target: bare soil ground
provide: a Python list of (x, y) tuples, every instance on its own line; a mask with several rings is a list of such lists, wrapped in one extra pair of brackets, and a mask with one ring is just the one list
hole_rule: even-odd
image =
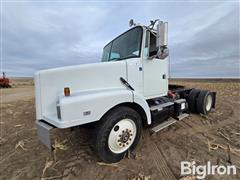
[[(116, 164), (107, 164), (101, 163), (92, 150), (90, 142), (91, 130), (85, 127), (81, 127), (73, 131), (68, 129), (63, 131), (55, 130), (53, 134), (55, 141), (56, 150), (51, 153), (39, 142), (36, 133), (35, 122), (34, 89), (32, 80), (14, 80), (14, 85), (12, 89), (1, 89), (0, 152), (0, 179), (62, 179), (66, 180), (71, 179), (146, 179), (178, 179), (182, 178), (180, 174), (180, 161), (195, 161), (199, 164), (205, 165), (209, 160), (213, 164), (228, 165), (232, 164), (237, 166), (237, 175), (233, 176), (207, 176), (207, 179), (240, 179), (240, 81), (226, 81), (222, 80), (214, 81), (205, 80), (197, 81), (180, 79), (172, 82), (182, 85), (212, 90), (217, 92), (217, 100), (216, 109), (208, 116), (192, 115), (185, 119), (155, 134), (151, 134), (149, 129), (144, 129), (142, 138), (136, 150), (123, 160)], [(195, 177), (188, 177), (188, 179), (195, 179)]]

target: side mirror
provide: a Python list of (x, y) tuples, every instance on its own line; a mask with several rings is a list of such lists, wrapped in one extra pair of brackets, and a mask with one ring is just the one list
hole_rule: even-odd
[(157, 47), (161, 48), (159, 47), (163, 46), (167, 46), (168, 42), (168, 24), (167, 22), (159, 21), (157, 25)]
[(169, 49), (165, 46), (162, 46), (158, 49), (157, 56), (159, 59), (166, 59), (164, 58), (168, 57), (169, 53)]

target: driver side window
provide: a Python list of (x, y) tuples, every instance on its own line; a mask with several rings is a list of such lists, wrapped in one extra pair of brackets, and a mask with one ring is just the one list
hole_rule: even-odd
[(157, 54), (158, 50), (157, 45), (157, 40), (156, 35), (152, 33), (149, 31), (147, 31), (146, 38), (145, 46), (144, 50), (144, 54), (148, 57), (151, 57)]
[(156, 55), (158, 50), (157, 45), (156, 47), (157, 43), (157, 39), (155, 35), (151, 33), (150, 34), (150, 42), (149, 55), (150, 57)]

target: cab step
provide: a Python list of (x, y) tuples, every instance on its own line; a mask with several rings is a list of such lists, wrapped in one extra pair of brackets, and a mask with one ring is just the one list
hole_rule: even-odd
[(170, 119), (152, 128), (151, 130), (156, 133), (157, 132), (158, 132), (163, 129), (173, 124), (178, 120), (171, 118)]
[(175, 118), (180, 121), (181, 120), (189, 116), (189, 114), (187, 113), (182, 113), (184, 114), (180, 114), (180, 115)]
[(180, 115), (175, 118), (172, 117), (168, 120), (160, 124), (159, 124), (151, 129), (151, 131), (156, 132), (154, 133), (158, 132), (163, 129), (175, 123), (176, 122), (181, 120), (189, 116), (189, 114), (185, 113), (184, 113)]

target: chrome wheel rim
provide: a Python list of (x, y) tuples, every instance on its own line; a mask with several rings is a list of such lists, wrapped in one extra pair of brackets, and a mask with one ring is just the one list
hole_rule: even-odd
[(209, 111), (210, 111), (210, 110), (212, 106), (212, 96), (210, 95), (208, 95), (206, 101), (206, 110)]
[(127, 150), (133, 143), (136, 136), (136, 124), (130, 119), (123, 119), (114, 125), (109, 135), (108, 142), (109, 149), (114, 153), (118, 154), (123, 152)]

